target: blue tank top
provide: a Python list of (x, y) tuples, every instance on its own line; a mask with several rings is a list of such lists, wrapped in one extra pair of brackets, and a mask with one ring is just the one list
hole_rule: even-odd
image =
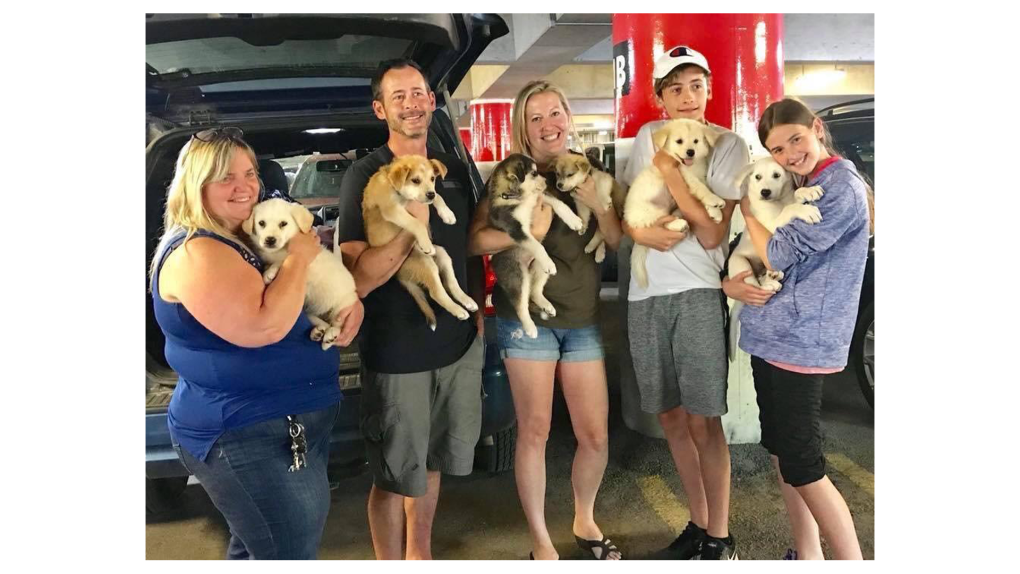
[[(276, 418), (318, 410), (339, 402), (342, 396), (339, 386), (339, 352), (335, 347), (323, 352), (319, 344), (308, 339), (313, 325), (302, 312), (285, 338), (274, 344), (258, 348), (244, 348), (224, 340), (201, 325), (182, 304), (164, 301), (159, 294), (159, 273), (168, 255), (183, 242), (187, 232), (181, 230), (162, 242), (155, 256), (160, 258), (152, 279), (152, 289), (155, 317), (166, 338), (165, 352), (168, 363), (180, 376), (169, 405), (168, 424), (172, 438), (192, 455), (204, 461), (215, 442), (225, 431)], [(234, 248), (250, 264), (261, 272), (263, 263), (255, 254), (231, 240), (200, 229), (195, 235), (216, 239)]]

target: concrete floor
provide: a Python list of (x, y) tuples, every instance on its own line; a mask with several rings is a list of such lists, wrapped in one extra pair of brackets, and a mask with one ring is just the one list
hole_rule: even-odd
[[(610, 460), (596, 506), (596, 520), (628, 558), (638, 559), (670, 543), (689, 518), (685, 497), (664, 440), (644, 437), (624, 427), (619, 410), (619, 396), (611, 388)], [(481, 474), (463, 478), (445, 477), (433, 537), (433, 555), (438, 559), (527, 559), (530, 546), (526, 523), (517, 498), (513, 474), (491, 477)], [(831, 377), (824, 392), (823, 417), (831, 479), (844, 496), (853, 515), (865, 558), (874, 558), (874, 414), (861, 395), (852, 371)], [(736, 537), (741, 559), (779, 559), (792, 542), (778, 486), (764, 450), (758, 445), (732, 445), (731, 533)], [(179, 511), (146, 521), (146, 555), (148, 559), (220, 559), (224, 557), (229, 534), (225, 522), (198, 484), (188, 486)], [(548, 449), (547, 523), (562, 558), (581, 557), (571, 534), (572, 504), (569, 475), (574, 442), (563, 398), (557, 397)], [(320, 559), (373, 559), (365, 505), (371, 479), (367, 474), (347, 480), (332, 495), (332, 504), (319, 555)]]

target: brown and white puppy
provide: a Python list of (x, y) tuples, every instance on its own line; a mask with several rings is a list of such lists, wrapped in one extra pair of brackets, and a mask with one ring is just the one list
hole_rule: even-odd
[[(594, 168), (589, 160), (584, 156), (569, 153), (559, 156), (554, 162), (552, 167), (556, 177), (556, 186), (560, 191), (569, 192), (574, 199), (578, 215), (582, 221), (581, 234), (586, 232), (591, 219), (592, 213), (588, 206), (579, 200), (574, 190), (591, 175), (600, 201), (605, 209), (615, 208), (621, 218), (626, 191), (610, 174)], [(601, 231), (597, 230), (584, 249), (585, 253), (595, 252), (595, 261), (601, 263), (605, 257), (605, 242)]]
[[(321, 341), (323, 351), (331, 347), (342, 330), (343, 324), (333, 322), (338, 311), (355, 303), (358, 299), (353, 277), (343, 264), (341, 258), (322, 247), (319, 253), (309, 266), (304, 309), (309, 319), (315, 326), (309, 337), (315, 341)], [(255, 205), (249, 218), (242, 223), (242, 230), (248, 234), (257, 252), (267, 266), (262, 275), (267, 286), (275, 277), (288, 253), (286, 247), (291, 238), (299, 232), (306, 233), (312, 228), (313, 217), (310, 211), (302, 205), (281, 199), (269, 199)]]
[(477, 305), (461, 288), (457, 282), (450, 257), (444, 248), (433, 244), (430, 238), (428, 226), (407, 212), (406, 205), (410, 200), (434, 205), (441, 220), (450, 226), (456, 222), (455, 216), (435, 189), (436, 178), (445, 176), (448, 170), (441, 162), (416, 155), (400, 157), (380, 168), (369, 181), (364, 191), (362, 204), (364, 224), (368, 242), (372, 246), (386, 245), (402, 230), (408, 230), (416, 239), (415, 249), (410, 253), (396, 274), (398, 280), (410, 294), (425, 316), (431, 329), (436, 330), (436, 316), (425, 295), (426, 291), (431, 298), (458, 319), (467, 320), (470, 311), (477, 311)]
[[(709, 157), (718, 137), (718, 132), (713, 128), (694, 120), (679, 119), (670, 121), (651, 135), (656, 149), (663, 150), (679, 162), (680, 172), (688, 186), (690, 194), (702, 203), (711, 219), (717, 223), (722, 221), (722, 209), (725, 205), (725, 201), (713, 193), (706, 185)], [(637, 177), (627, 193), (624, 211), (624, 220), (633, 228), (648, 228), (663, 216), (672, 214), (679, 218), (666, 226), (674, 231), (687, 231), (690, 225), (683, 219), (667, 187), (663, 176), (653, 164), (645, 168)], [(632, 273), (640, 286), (645, 289), (649, 283), (645, 264), (648, 248), (636, 243), (631, 256)]]

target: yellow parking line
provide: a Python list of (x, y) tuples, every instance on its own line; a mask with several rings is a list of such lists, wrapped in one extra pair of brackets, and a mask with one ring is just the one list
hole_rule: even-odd
[(839, 453), (825, 454), (830, 466), (845, 476), (874, 498), (874, 475), (853, 462), (844, 455)]
[(690, 514), (688, 508), (680, 502), (667, 483), (658, 475), (639, 477), (636, 481), (643, 497), (661, 519), (675, 532), (682, 532), (690, 519)]

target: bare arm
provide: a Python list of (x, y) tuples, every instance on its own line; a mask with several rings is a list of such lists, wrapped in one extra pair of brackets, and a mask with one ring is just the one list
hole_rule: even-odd
[(722, 278), (722, 289), (727, 296), (733, 299), (738, 300), (746, 304), (757, 306), (763, 306), (775, 293), (748, 284), (743, 280), (752, 274), (752, 270), (747, 270), (738, 274), (732, 278), (726, 277)]
[[(354, 277), (359, 298), (364, 298), (371, 292), (391, 279), (405, 261), (416, 241), (414, 235), (403, 228), (391, 241), (384, 245), (370, 247), (368, 243), (363, 241), (349, 241), (338, 244), (344, 262)], [(412, 201), (407, 203), (406, 211), (427, 226), (429, 219), (429, 211), (427, 205)]]
[(595, 185), (594, 179), (590, 176), (575, 190), (578, 200), (588, 206), (596, 217), (598, 222), (598, 227), (608, 247), (615, 251), (618, 247), (623, 234), (619, 219), (611, 205), (608, 210), (599, 200)]
[(477, 311), (473, 313), (479, 336), (484, 335), (485, 284), (484, 266), (480, 256), (468, 256), (466, 263), (466, 270), (467, 274), (466, 285), (466, 293), (474, 300), (478, 307)]
[(614, 210), (610, 208), (601, 213), (596, 213), (597, 216), (599, 229), (608, 247), (615, 251), (618, 249), (623, 233), (621, 223)]
[[(316, 252), (306, 248), (304, 253), (291, 252), (284, 261), (274, 281), (267, 287), (259, 271), (243, 260), (234, 249), (214, 239), (194, 238), (168, 256), (160, 275), (160, 292), (164, 299), (182, 303), (198, 322), (215, 334), (233, 344), (244, 347), (261, 347), (281, 341), (293, 326), (302, 310), (304, 301), (308, 266)], [(317, 249), (318, 238), (312, 238)]]
[(686, 232), (667, 229), (664, 225), (678, 218), (671, 215), (666, 215), (657, 220), (654, 225), (643, 228), (632, 228), (625, 221), (621, 222), (622, 230), (637, 243), (661, 252), (669, 250), (677, 243), (685, 239), (687, 235)]

